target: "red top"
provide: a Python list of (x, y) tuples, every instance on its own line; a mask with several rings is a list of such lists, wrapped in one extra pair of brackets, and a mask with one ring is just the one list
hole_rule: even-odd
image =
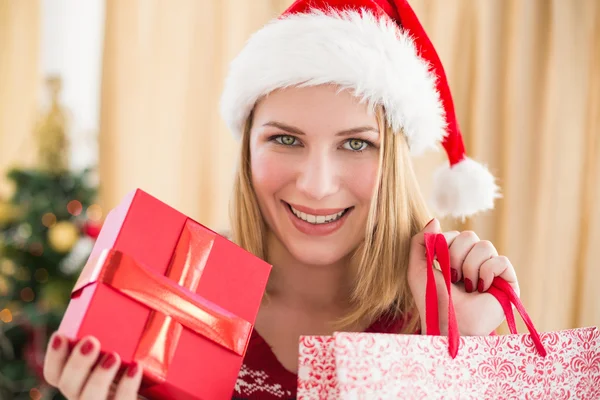
[[(268, 343), (255, 331), (253, 331), (241, 369), (236, 383), (232, 400), (289, 400), (296, 399), (297, 375), (285, 369), (277, 359)], [(402, 326), (402, 319), (391, 320), (387, 318), (381, 318), (369, 327), (365, 332), (378, 333), (398, 333)]]

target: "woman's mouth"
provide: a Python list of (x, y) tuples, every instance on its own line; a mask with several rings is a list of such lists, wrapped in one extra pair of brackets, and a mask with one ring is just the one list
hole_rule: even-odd
[(325, 215), (315, 215), (302, 212), (293, 207), (294, 206), (289, 205), (290, 209), (295, 216), (304, 221), (314, 224), (324, 224), (333, 222), (341, 218), (350, 208), (343, 209), (342, 211), (336, 213)]
[(306, 234), (319, 236), (323, 235), (327, 235), (335, 231), (340, 228), (347, 217), (354, 207), (336, 209), (316, 210), (309, 209), (301, 206), (293, 206), (287, 202), (283, 202), (288, 211), (293, 223), (297, 229)]

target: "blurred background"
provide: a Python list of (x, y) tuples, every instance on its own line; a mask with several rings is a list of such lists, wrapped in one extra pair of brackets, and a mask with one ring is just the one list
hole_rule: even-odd
[[(229, 199), (238, 148), (218, 114), (218, 100), (228, 65), (250, 34), (290, 5), (292, 0), (0, 0), (0, 399), (59, 398), (42, 382), (41, 369), (48, 335), (56, 329), (78, 273), (85, 262), (107, 212), (129, 191), (140, 187), (214, 230), (227, 231)], [(495, 210), (466, 221), (443, 220), (444, 229), (474, 229), (482, 239), (492, 240), (501, 253), (510, 257), (520, 277), (523, 301), (540, 332), (600, 324), (600, 265), (597, 252), (600, 247), (600, 3), (596, 0), (410, 0), (436, 47), (448, 73), (469, 155), (487, 164), (499, 179), (503, 194)], [(415, 159), (424, 192), (429, 195), (431, 171), (446, 160), (443, 151)]]

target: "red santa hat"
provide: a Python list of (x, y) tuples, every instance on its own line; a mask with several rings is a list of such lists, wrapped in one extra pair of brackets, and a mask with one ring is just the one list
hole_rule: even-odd
[(405, 134), (412, 155), (419, 155), (442, 144), (448, 156), (448, 163), (434, 173), (432, 207), (439, 216), (465, 217), (494, 207), (494, 200), (499, 197), (495, 178), (486, 167), (467, 157), (443, 66), (432, 44), (407, 0), (297, 0), (278, 18), (269, 23), (253, 35), (231, 65), (221, 100), (221, 112), (228, 126), (236, 137), (241, 137), (246, 119), (259, 99), (274, 90), (291, 86), (312, 86), (326, 84), (335, 84), (342, 88), (352, 90), (356, 96), (373, 108), (378, 104), (384, 107), (388, 125), (395, 131)]

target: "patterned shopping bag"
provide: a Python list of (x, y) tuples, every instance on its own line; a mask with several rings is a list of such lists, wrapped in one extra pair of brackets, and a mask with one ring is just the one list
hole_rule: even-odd
[[(490, 291), (503, 306), (511, 335), (471, 337), (459, 337), (456, 319), (450, 298), (448, 336), (439, 336), (436, 289), (433, 274), (433, 258), (437, 257), (450, 296), (450, 266), (447, 245), (442, 234), (429, 234), (426, 238), (428, 268), (426, 325), (430, 335), (404, 335), (361, 333), (336, 333), (332, 336), (306, 336), (301, 338), (298, 378), (298, 400), (364, 399), (600, 399), (600, 331), (595, 327), (575, 329), (538, 334), (522, 304), (508, 283), (501, 279), (495, 279)], [(513, 304), (529, 329), (529, 334), (517, 334), (513, 311)]]

